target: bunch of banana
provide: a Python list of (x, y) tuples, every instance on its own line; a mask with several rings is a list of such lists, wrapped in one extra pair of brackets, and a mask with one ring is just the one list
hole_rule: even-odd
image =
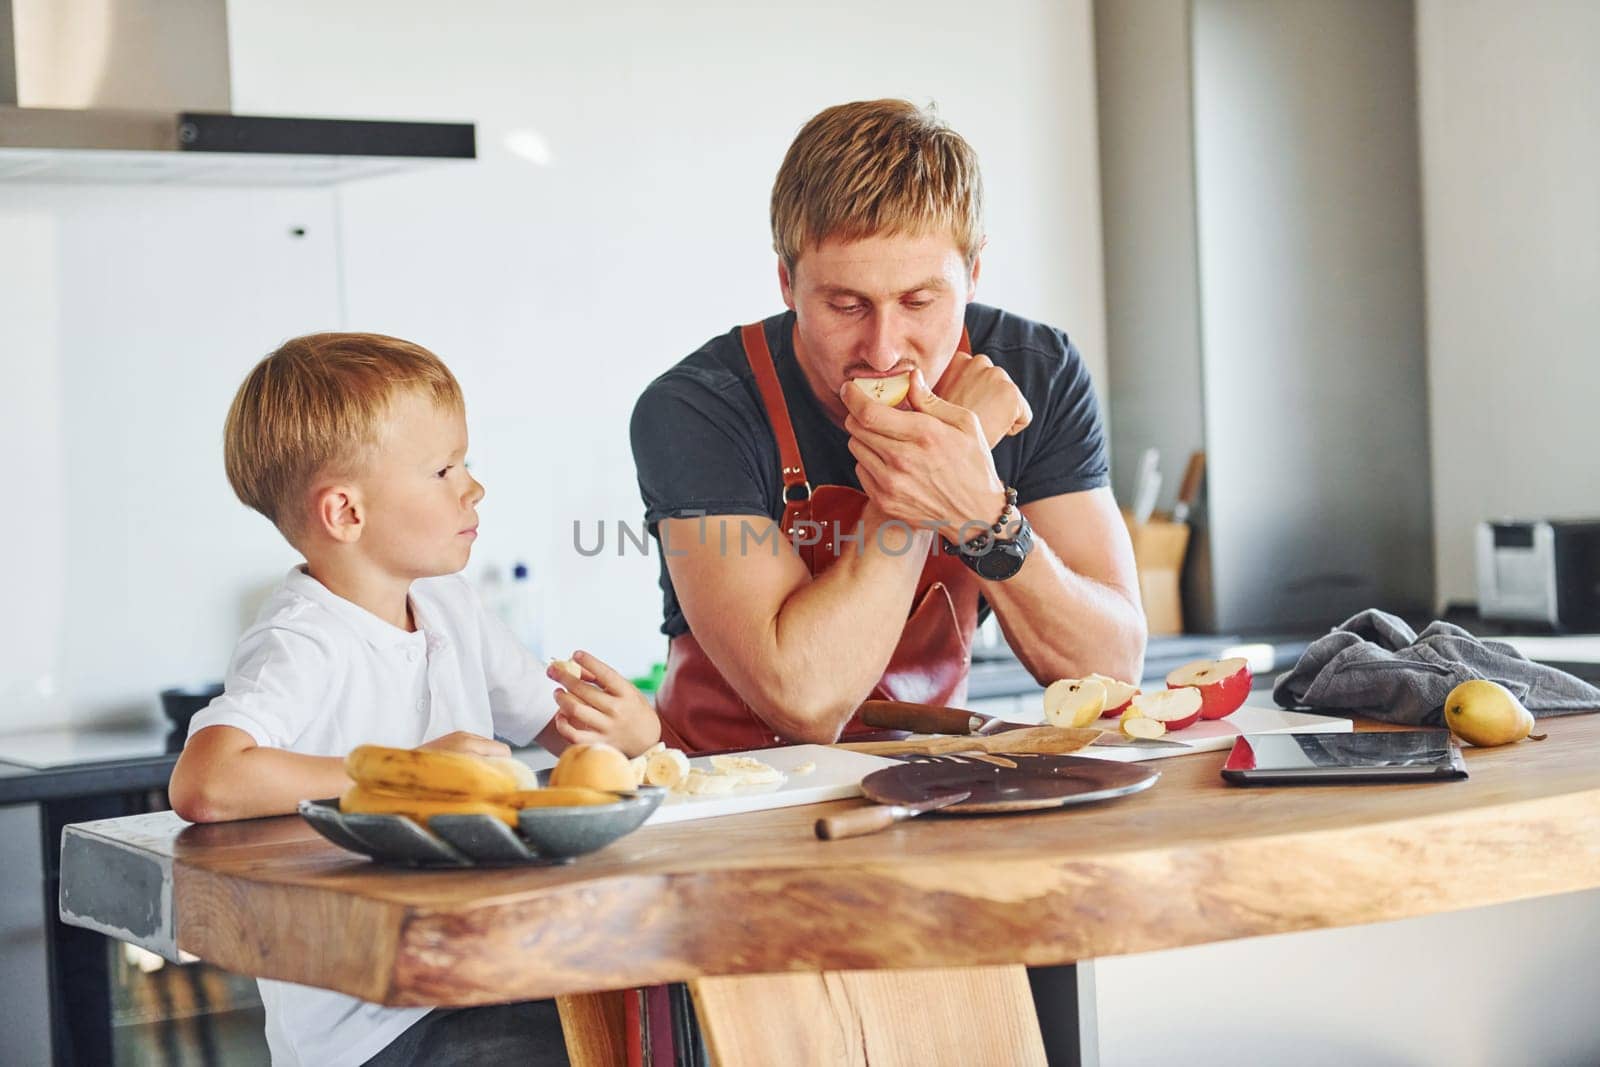
[(444, 800), (490, 797), (537, 785), (530, 768), (510, 757), (481, 757), (462, 753), (363, 745), (350, 752), (345, 761), (346, 772), (356, 782), (372, 790), (398, 795), (414, 795)]
[(439, 799), (414, 795), (391, 794), (369, 789), (358, 783), (349, 787), (340, 798), (340, 811), (349, 814), (390, 814), (403, 815), (425, 825), (433, 815), (480, 814), (492, 815), (514, 829), (517, 825), (517, 810), (505, 804), (483, 799)]
[(518, 809), (539, 806), (565, 806), (611, 803), (618, 799), (612, 794), (584, 788), (540, 789), (531, 768), (510, 757), (481, 757), (458, 753), (364, 745), (353, 750), (346, 758), (345, 770), (354, 783), (340, 798), (340, 811), (355, 814), (399, 814), (425, 824), (432, 816), (444, 814), (487, 814), (515, 829)]
[(515, 760), (496, 760), (459, 753), (362, 745), (347, 755), (344, 768), (354, 783), (340, 798), (340, 809), (347, 813), (404, 815), (424, 824), (435, 814), (489, 814), (515, 828), (517, 821), (516, 810), (500, 799), (524, 787), (526, 780), (508, 765)]

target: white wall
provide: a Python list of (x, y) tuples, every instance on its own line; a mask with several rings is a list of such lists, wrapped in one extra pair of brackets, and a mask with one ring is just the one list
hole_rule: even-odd
[(1439, 599), (1476, 599), (1472, 532), (1477, 521), (1495, 517), (1592, 516), (1600, 513), (1600, 464), (1597, 460), (1596, 398), (1600, 396), (1600, 88), (1600, 4), (1584, 0), (1418, 0), (1417, 27), (1425, 224), (1435, 542)]
[(149, 715), (160, 687), (218, 675), (262, 588), (287, 570), (294, 556), (268, 524), (233, 501), (221, 467), (221, 427), (231, 395), (250, 365), (283, 336), (337, 322), (334, 215), (328, 193), (316, 190), (231, 190), (0, 185), (0, 345), (8, 387), (0, 390), (0, 446), (12, 459), (16, 479), (0, 530), (5, 611), (0, 612), (0, 728)]
[[(236, 112), (453, 119), (479, 123), (479, 163), (314, 191), (0, 186), (0, 351), (8, 366), (0, 444), (26, 464), (25, 520), (0, 527), (8, 605), (30, 605), (0, 618), (0, 730), (149, 711), (161, 685), (219, 674), (243, 613), (292, 560), (266, 523), (234, 503), (220, 472), (219, 429), (229, 395), (249, 364), (289, 334), (341, 326), (403, 334), (435, 348), (459, 373), (467, 392), (474, 468), (489, 488), (475, 564), (526, 557), (549, 583), (547, 627), (557, 647), (586, 646), (632, 672), (663, 656), (655, 558), (584, 559), (571, 549), (571, 521), (638, 524), (641, 512), (625, 430), (634, 397), (653, 376), (718, 332), (780, 309), (766, 220), (771, 178), (798, 125), (827, 104), (887, 94), (934, 101), (980, 152), (988, 190), (990, 243), (979, 298), (1067, 328), (1102, 381), (1104, 342), (1091, 29), (1088, 0), (1000, 0), (979, 19), (957, 0), (856, 5), (459, 2), (231, 0), (228, 6)], [(514, 131), (534, 131), (549, 149), (549, 166), (535, 166), (505, 149)]]

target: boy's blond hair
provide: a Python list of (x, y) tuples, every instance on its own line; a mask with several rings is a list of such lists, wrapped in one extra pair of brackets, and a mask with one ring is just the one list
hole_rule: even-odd
[(418, 392), (442, 407), (460, 409), (464, 402), (458, 382), (437, 356), (419, 345), (388, 336), (362, 333), (319, 333), (289, 340), (257, 364), (240, 387), (230, 407), (223, 433), (226, 476), (241, 501), (269, 518), (292, 543), (301, 533), (305, 496), (318, 476), (355, 474), (382, 442), (384, 427), (394, 401), (405, 392)]
[(982, 186), (977, 157), (970, 145), (933, 112), (903, 100), (889, 99), (850, 103), (826, 109), (807, 122), (790, 146), (774, 183), (770, 208), (774, 248), (791, 273), (802, 251), (831, 238), (849, 241), (876, 235), (950, 233), (971, 267), (983, 243)]

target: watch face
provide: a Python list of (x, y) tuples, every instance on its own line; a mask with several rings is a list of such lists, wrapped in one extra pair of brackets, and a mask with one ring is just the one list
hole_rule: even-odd
[(1024, 553), (1016, 543), (996, 541), (992, 544), (987, 552), (975, 559), (975, 570), (983, 578), (994, 580), (1002, 580), (1010, 578), (1019, 571), (1024, 561)]

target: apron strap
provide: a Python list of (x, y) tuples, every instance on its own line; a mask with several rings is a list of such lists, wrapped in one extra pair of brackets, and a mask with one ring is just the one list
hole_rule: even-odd
[[(785, 506), (781, 526), (787, 536), (793, 537), (795, 524), (811, 495), (811, 487), (807, 478), (781, 386), (765, 335), (764, 323), (760, 321), (741, 327), (741, 337), (745, 354), (752, 371), (773, 430), (780, 457)], [(963, 325), (959, 351), (970, 353), (972, 348), (967, 328)]]
[(760, 321), (741, 327), (743, 346), (774, 433), (780, 457), (785, 506), (781, 525), (786, 535), (792, 537), (800, 512), (809, 500), (811, 492), (781, 386), (765, 335), (764, 323)]

